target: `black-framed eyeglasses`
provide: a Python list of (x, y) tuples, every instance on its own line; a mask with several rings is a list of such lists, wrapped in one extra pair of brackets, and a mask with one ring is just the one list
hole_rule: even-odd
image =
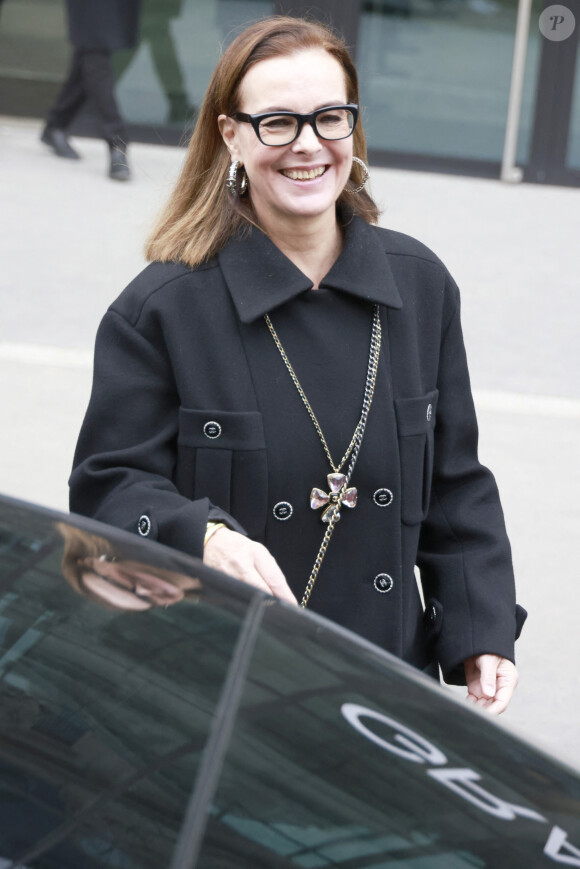
[(356, 103), (325, 107), (308, 114), (303, 114), (287, 111), (270, 112), (257, 114), (249, 114), (237, 112), (232, 115), (233, 119), (251, 124), (260, 141), (267, 146), (279, 147), (290, 144), (298, 138), (305, 123), (310, 124), (318, 137), (325, 140), (338, 140), (350, 137), (353, 133), (357, 122), (359, 109)]

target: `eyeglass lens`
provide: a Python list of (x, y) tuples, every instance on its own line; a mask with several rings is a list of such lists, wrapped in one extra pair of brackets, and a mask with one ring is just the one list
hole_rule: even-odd
[[(319, 114), (314, 118), (315, 131), (320, 138), (331, 140), (346, 138), (352, 133), (354, 125), (354, 115), (349, 109), (333, 109)], [(259, 136), (263, 143), (273, 145), (283, 145), (292, 142), (297, 136), (299, 123), (297, 118), (285, 115), (269, 115), (259, 123)]]

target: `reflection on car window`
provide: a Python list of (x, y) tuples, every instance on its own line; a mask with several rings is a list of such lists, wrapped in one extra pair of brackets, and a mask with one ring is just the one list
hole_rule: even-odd
[(107, 866), (136, 869), (168, 867), (245, 609), (234, 600), (201, 597), (136, 613), (115, 612), (82, 598), (62, 577), (63, 538), (49, 522), (37, 521), (35, 529), (18, 528), (18, 517), (0, 512), (0, 576), (5, 588), (0, 599), (0, 787), (0, 861), (23, 861), (27, 867), (57, 867), (61, 869), (90, 869)]
[[(241, 692), (231, 740), (205, 755), (219, 779), (215, 794), (207, 785), (208, 777), (199, 776), (194, 796), (213, 799), (196, 869), (281, 869), (332, 867), (339, 869), (534, 869), (578, 859), (580, 781), (461, 705), (453, 708), (436, 686), (405, 665), (309, 613), (299, 613), (272, 600), (254, 607), (246, 585), (216, 577), (204, 587), (195, 572), (207, 573), (176, 555), (117, 535), (115, 541), (62, 534), (52, 520), (0, 503), (0, 853), (0, 865), (23, 869), (167, 869), (180, 834), (191, 830), (182, 822), (191, 797), (203, 747), (216, 744), (227, 729), (211, 725), (226, 719), (215, 713), (234, 650), (243, 647), (250, 661), (244, 683), (238, 680), (245, 668), (232, 668)], [(495, 799), (514, 809), (503, 820), (444, 783), (446, 772), (462, 774), (453, 781), (477, 781)], [(239, 628), (254, 608), (257, 636)], [(184, 592), (178, 603), (165, 586), (167, 582)], [(85, 587), (86, 571), (105, 585)], [(147, 604), (147, 609), (125, 611), (133, 599)], [(112, 599), (109, 587), (130, 597)], [(397, 733), (416, 740), (397, 744)]]
[[(260, 867), (338, 867), (348, 869), (456, 869), (547, 866), (543, 851), (549, 825), (521, 817), (507, 823), (481, 810), (427, 775), (428, 762), (413, 762), (382, 749), (354, 729), (340, 712), (346, 701), (381, 711), (416, 731), (440, 749), (437, 762), (452, 768), (474, 767), (482, 776), (482, 784), (500, 799), (535, 809), (535, 801), (550, 780), (543, 766), (511, 749), (508, 735), (500, 744), (496, 729), (480, 727), (479, 718), (461, 707), (454, 709), (454, 731), (450, 731), (449, 706), (438, 693), (416, 688), (401, 665), (393, 672), (386, 669), (377, 653), (361, 651), (309, 619), (288, 625), (278, 611), (267, 611), (247, 679), (233, 739), (222, 772), (199, 864), (200, 869), (229, 866), (245, 869)], [(571, 801), (567, 817), (558, 817), (564, 829), (576, 810)], [(367, 718), (365, 726), (380, 733), (380, 724)], [(383, 729), (382, 737), (393, 740), (393, 733)], [(580, 797), (576, 781), (575, 800)]]

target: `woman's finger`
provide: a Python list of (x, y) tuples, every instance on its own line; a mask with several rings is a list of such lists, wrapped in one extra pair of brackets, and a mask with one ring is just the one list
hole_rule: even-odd
[(256, 553), (256, 566), (259, 573), (266, 583), (271, 594), (295, 605), (299, 605), (287, 582), (285, 577), (277, 563), (273, 557), (265, 547), (260, 546)]
[(515, 665), (510, 661), (506, 659), (502, 659), (498, 667), (497, 674), (497, 688), (495, 696), (488, 710), (492, 714), (501, 714), (507, 707), (511, 700), (518, 683), (519, 677)]

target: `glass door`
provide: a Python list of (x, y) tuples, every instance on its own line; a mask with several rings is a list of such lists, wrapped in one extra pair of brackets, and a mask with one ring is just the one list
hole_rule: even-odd
[[(463, 164), (468, 168), (487, 168), (489, 174), (497, 177), (503, 151), (510, 85), (518, 0), (377, 0), (364, 3), (359, 30), (358, 63), (361, 80), (362, 101), (366, 106), (364, 117), (372, 159), (376, 161), (382, 151), (388, 165), (411, 165), (413, 156), (418, 166), (430, 160), (432, 168)], [(537, 28), (531, 28), (529, 36), (517, 160), (525, 160), (529, 148), (541, 38)], [(541, 0), (534, 0), (534, 13), (541, 11)]]
[[(504, 145), (518, 6), (518, 0), (364, 0), (358, 30), (357, 58), (361, 82), (361, 100), (371, 159), (375, 164), (460, 172), (498, 177)], [(524, 170), (524, 181), (572, 185), (580, 184), (580, 66), (578, 46), (580, 37), (580, 0), (566, 0), (566, 5), (555, 5), (552, 0), (533, 0), (527, 47), (516, 161)]]

